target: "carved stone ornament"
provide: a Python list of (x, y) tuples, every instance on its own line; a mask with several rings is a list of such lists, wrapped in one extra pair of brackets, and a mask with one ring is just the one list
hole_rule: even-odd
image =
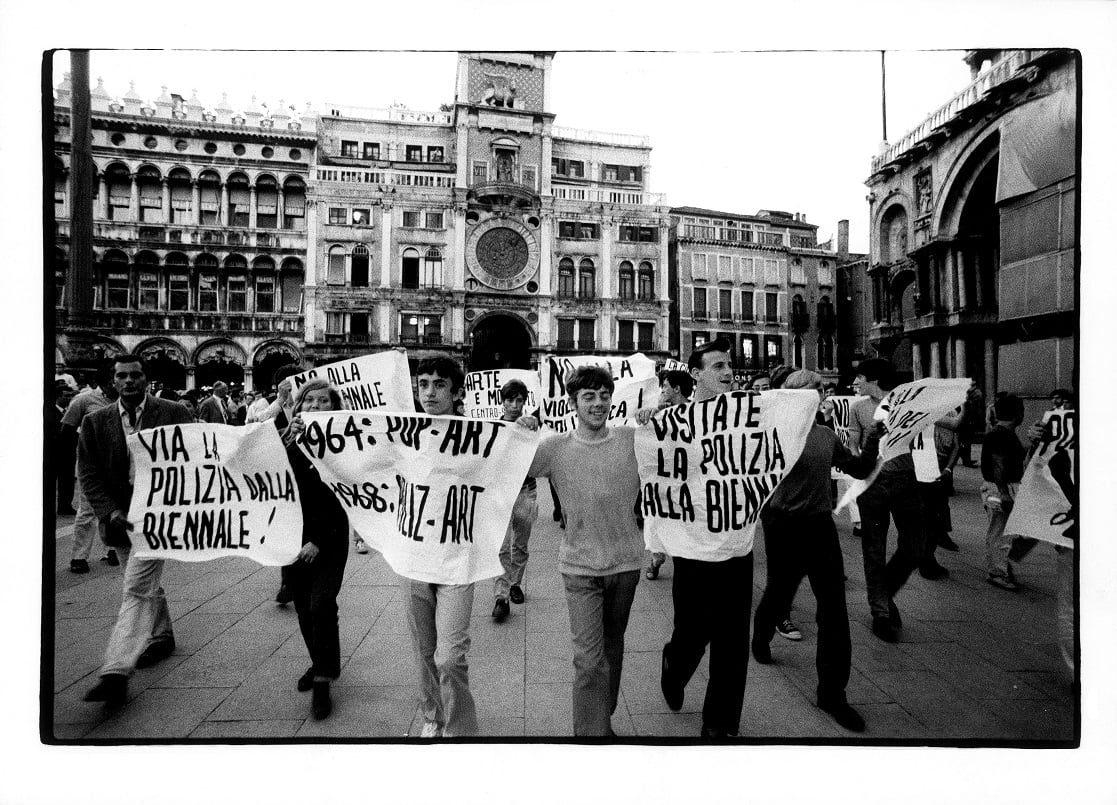
[(522, 223), (515, 219), (492, 218), (473, 228), (467, 239), (466, 260), (471, 273), (487, 286), (500, 290), (508, 290), (522, 286), (536, 272), (539, 262), (539, 245), (533, 233)]

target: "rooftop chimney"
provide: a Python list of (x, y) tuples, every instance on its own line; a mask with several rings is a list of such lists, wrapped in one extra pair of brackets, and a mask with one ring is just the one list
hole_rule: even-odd
[(848, 219), (842, 219), (838, 221), (837, 240), (837, 252), (842, 255), (847, 255), (849, 251), (849, 223)]

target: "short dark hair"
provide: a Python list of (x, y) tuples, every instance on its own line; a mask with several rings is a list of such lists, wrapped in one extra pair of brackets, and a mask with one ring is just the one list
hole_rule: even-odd
[(416, 378), (423, 374), (439, 376), (450, 380), (452, 392), (456, 392), (463, 387), (465, 378), (464, 372), (457, 361), (445, 355), (441, 355), (422, 359), (418, 364), (415, 371)]
[(770, 382), (773, 388), (781, 388), (789, 376), (796, 371), (795, 367), (781, 364), (773, 369), (770, 374)]
[(113, 357), (111, 364), (111, 374), (115, 374), (115, 366), (122, 363), (139, 363), (145, 375), (149, 374), (149, 368), (147, 363), (140, 355), (131, 353), (125, 353)]
[(1000, 421), (1011, 421), (1024, 415), (1024, 408), (1023, 401), (1014, 394), (1008, 393), (996, 400), (993, 407), (995, 417)]
[(859, 375), (871, 382), (876, 382), (882, 390), (891, 390), (895, 384), (895, 370), (890, 362), (882, 358), (870, 358), (860, 362), (855, 369), (855, 376)]
[(1050, 393), (1049, 397), (1053, 397), (1057, 395), (1062, 397), (1069, 403), (1073, 402), (1074, 398), (1072, 392), (1064, 388), (1057, 388)]
[(603, 367), (592, 365), (585, 365), (574, 368), (565, 378), (565, 388), (568, 395), (572, 398), (576, 396), (578, 391), (588, 389), (594, 390), (605, 389), (612, 393), (615, 387), (611, 373)]
[(694, 378), (687, 372), (680, 370), (665, 370), (659, 374), (660, 383), (666, 383), (675, 388), (677, 388), (684, 397), (689, 398), (693, 392), (694, 384)]
[(501, 400), (504, 401), (518, 397), (522, 397), (526, 402), (528, 395), (528, 391), (526, 385), (523, 381), (517, 379), (513, 379), (505, 383), (500, 392)]
[(688, 359), (688, 370), (699, 369), (704, 368), (703, 357), (707, 353), (715, 351), (720, 351), (730, 353), (732, 352), (732, 345), (727, 339), (721, 338), (717, 338), (698, 346), (693, 349)]
[(300, 374), (304, 371), (297, 363), (288, 363), (276, 369), (273, 375), (272, 386), (277, 387), (284, 380), (294, 375)]

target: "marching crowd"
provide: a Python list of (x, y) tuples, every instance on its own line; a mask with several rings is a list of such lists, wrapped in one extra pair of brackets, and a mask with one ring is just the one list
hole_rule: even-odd
[[(872, 633), (885, 643), (899, 640), (903, 623), (896, 599), (912, 571), (937, 580), (947, 572), (935, 559), (935, 549), (958, 550), (950, 537), (951, 472), (958, 460), (966, 461), (975, 418), (985, 414), (975, 385), (963, 410), (936, 423), (928, 445), (937, 473), (908, 453), (877, 466), (882, 425), (873, 414), (895, 382), (893, 366), (880, 358), (860, 362), (852, 390), (863, 398), (851, 407), (848, 447), (834, 430), (830, 388), (813, 371), (783, 367), (752, 381), (756, 392), (775, 387), (817, 390), (820, 408), (802, 452), (760, 514), (767, 564), (766, 587), (752, 615), (753, 555), (749, 546), (715, 562), (672, 556), (673, 631), (661, 654), (661, 690), (669, 709), (681, 710), (688, 685), (707, 649), (711, 657), (702, 711), (701, 738), (722, 741), (738, 735), (750, 658), (770, 664), (773, 635), (802, 639), (790, 612), (804, 576), (817, 599), (817, 705), (846, 730), (862, 732), (866, 723), (846, 699), (852, 652), (845, 592), (846, 577), (833, 513), (836, 497), (832, 468), (852, 478), (874, 478), (851, 511), (862, 545)], [(304, 514), (302, 544), (296, 561), (284, 568), (277, 603), (293, 601), (311, 664), (295, 685), (310, 693), (313, 718), (327, 718), (333, 709), (329, 686), (341, 673), (337, 606), (351, 537), (359, 553), (369, 550), (350, 528), (346, 512), (299, 447), (303, 412), (341, 409), (341, 396), (326, 380), (314, 378), (292, 391), (293, 364), (276, 372), (274, 399), (231, 390), (220, 381), (196, 406), (171, 392), (151, 393), (143, 359), (123, 354), (77, 395), (68, 376), (59, 377), (56, 397), (59, 513), (68, 513), (73, 495), (75, 516), (70, 572), (85, 573), (96, 536), (109, 548), (104, 562), (123, 565), (123, 599), (96, 684), (84, 698), (122, 706), (133, 669), (156, 664), (175, 649), (172, 620), (161, 584), (163, 560), (131, 558), (129, 510), (133, 491), (125, 435), (160, 426), (200, 421), (229, 424), (273, 421), (287, 450)], [(562, 529), (558, 560), (568, 607), (573, 653), (573, 733), (581, 737), (612, 737), (611, 717), (617, 705), (629, 615), (640, 576), (655, 582), (668, 556), (644, 551), (634, 438), (655, 410), (640, 410), (635, 427), (608, 425), (614, 382), (608, 370), (584, 365), (567, 375), (564, 386), (577, 421), (573, 431), (545, 435), (518, 492), (499, 557), (504, 572), (494, 580), (492, 620), (500, 623), (525, 599), (523, 581), (540, 477), (548, 479)], [(415, 660), (422, 738), (465, 737), (479, 734), (468, 664), (474, 584), (436, 584), (400, 577), (400, 587)], [(993, 425), (981, 446), (982, 499), (990, 520), (986, 543), (988, 582), (1006, 591), (1018, 589), (1011, 568), (1035, 543), (1003, 533), (1028, 450), (1014, 434), (1024, 415), (1020, 398), (1006, 393), (991, 406)], [(662, 407), (710, 398), (736, 388), (728, 342), (718, 339), (693, 349), (686, 370), (665, 371), (660, 378)], [(456, 413), (466, 377), (456, 360), (439, 356), (421, 361), (415, 371), (418, 410), (436, 416)], [(514, 379), (502, 387), (503, 419), (536, 431), (540, 420), (524, 414), (528, 388)], [(890, 519), (898, 532), (896, 552), (885, 556)], [(76, 442), (76, 481), (70, 473), (66, 450)], [(1059, 638), (1069, 670), (1068, 634), (1063, 628)], [(1035, 443), (1045, 436), (1039, 422), (1028, 433)], [(1070, 392), (1057, 391), (1060, 404), (1069, 405)], [(1060, 594), (1060, 619), (1070, 603)]]

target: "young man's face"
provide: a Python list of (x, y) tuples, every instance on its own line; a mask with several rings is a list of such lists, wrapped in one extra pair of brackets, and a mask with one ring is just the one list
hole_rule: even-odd
[(1060, 394), (1054, 394), (1051, 399), (1052, 405), (1054, 409), (1062, 409), (1066, 403), (1066, 399)]
[(423, 374), (418, 376), (417, 383), (419, 400), (425, 414), (437, 416), (453, 414), (454, 404), (459, 394), (452, 389), (451, 380), (435, 374)]
[(114, 367), (113, 385), (120, 397), (126, 402), (135, 403), (142, 399), (146, 393), (148, 382), (142, 366), (139, 362), (131, 362), (127, 363), (117, 363)]
[(661, 400), (667, 404), (673, 406), (686, 402), (686, 398), (682, 394), (682, 392), (676, 387), (671, 385), (668, 381), (664, 380), (661, 384), (660, 390), (661, 392)]
[(570, 399), (575, 410), (578, 427), (596, 431), (601, 430), (606, 424), (611, 407), (612, 392), (604, 388), (599, 389), (581, 389)]
[(751, 389), (755, 391), (766, 391), (771, 389), (771, 380), (766, 376), (761, 376), (752, 382)]
[(692, 370), (692, 375), (695, 379), (695, 399), (702, 400), (731, 390), (733, 377), (733, 372), (728, 352), (714, 350), (701, 355), (702, 368)]
[(882, 398), (884, 394), (877, 381), (870, 381), (866, 379), (864, 375), (859, 374), (855, 378), (853, 382), (854, 395), (867, 395), (874, 398)]
[(517, 395), (504, 400), (503, 405), (503, 415), (505, 420), (512, 421), (518, 420), (522, 414), (525, 403), (525, 398)]

